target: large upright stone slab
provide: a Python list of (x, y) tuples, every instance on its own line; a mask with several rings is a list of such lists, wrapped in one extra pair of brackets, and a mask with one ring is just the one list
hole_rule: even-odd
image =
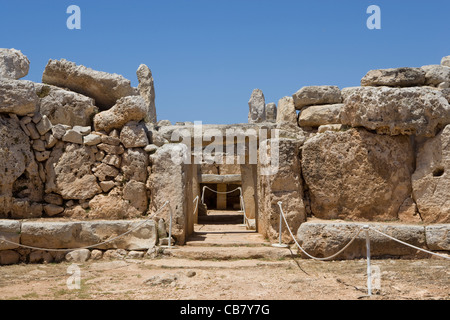
[(141, 64), (137, 71), (137, 75), (139, 83), (138, 88), (140, 94), (144, 99), (147, 105), (147, 114), (145, 118), (145, 122), (150, 123), (157, 123), (157, 117), (155, 101), (155, 92), (154, 81), (151, 70), (145, 64)]
[(448, 102), (439, 91), (424, 87), (406, 88), (372, 87), (354, 87), (342, 89), (342, 93), (344, 97), (344, 106), (341, 110), (341, 123), (355, 127), (364, 127), (371, 130), (376, 130), (378, 134), (401, 135), (413, 135), (429, 137), (433, 137), (438, 129), (450, 123), (450, 106)]
[(252, 93), (251, 97), (248, 103), (249, 107), (248, 123), (260, 123), (265, 121), (266, 117), (266, 112), (265, 108), (266, 108), (265, 100), (263, 92), (259, 89), (255, 89)]
[(447, 125), (444, 130), (435, 137), (426, 141), (418, 146), (416, 165), (416, 170), (412, 176), (413, 196), (421, 216), (425, 223), (450, 223), (450, 125)]
[(404, 136), (393, 137), (374, 134), (362, 129), (352, 129), (341, 132), (333, 132), (329, 131), (315, 136), (306, 141), (303, 147), (302, 158), (302, 166), (303, 176), (309, 189), (312, 213), (315, 217), (323, 219), (343, 219), (357, 221), (385, 221), (397, 219), (399, 208), (410, 195), (412, 190), (411, 182), (414, 160), (413, 148), (408, 137)]
[[(303, 194), (302, 174), (300, 152), (302, 142), (295, 140), (281, 138), (269, 140), (261, 142), (268, 146), (267, 155), (273, 159), (272, 156), (278, 157), (279, 166), (277, 170), (273, 170), (269, 175), (263, 175), (270, 172), (264, 170), (275, 163), (260, 164), (258, 170), (258, 209), (259, 213), (258, 228), (259, 232), (274, 241), (278, 240), (279, 235), (280, 209), (277, 202), (281, 201), (283, 210), (286, 216), (287, 221), (294, 233), (303, 222), (306, 221), (306, 212), (303, 200), (304, 192)], [(286, 244), (293, 240), (292, 239), (287, 229), (283, 226), (282, 233), (282, 237)], [(260, 152), (267, 152), (264, 150), (260, 148)]]
[[(186, 241), (187, 220), (187, 214), (192, 214), (192, 212), (188, 212), (188, 199), (192, 198), (191, 190), (186, 190), (187, 178), (187, 166), (182, 160), (188, 151), (186, 145), (182, 144), (167, 144), (157, 149), (156, 153), (150, 156), (151, 166), (151, 172), (147, 184), (147, 188), (151, 191), (150, 211), (152, 214), (159, 212), (158, 217), (163, 218), (168, 223), (171, 211), (173, 218), (173, 224), (172, 235), (176, 238), (177, 242), (182, 244)], [(167, 200), (169, 202), (163, 210), (162, 208)]]
[(42, 79), (43, 83), (69, 89), (94, 99), (96, 105), (103, 110), (108, 109), (115, 105), (116, 101), (121, 98), (137, 94), (136, 89), (132, 88), (130, 80), (125, 79), (123, 76), (94, 70), (81, 65), (77, 65), (73, 62), (62, 59), (60, 60), (50, 60), (45, 68)]
[(293, 97), (283, 97), (283, 98), (279, 100), (277, 114), (276, 123), (281, 126), (286, 126), (284, 125), (297, 127), (297, 115)]
[(10, 49), (0, 48), (0, 78), (7, 79), (17, 80), (23, 78), (28, 74), (29, 70), (30, 62), (26, 56), (20, 51), (15, 49)]

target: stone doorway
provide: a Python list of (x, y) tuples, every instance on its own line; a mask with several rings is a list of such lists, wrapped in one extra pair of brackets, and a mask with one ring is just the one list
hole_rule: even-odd
[(213, 184), (209, 183), (207, 184), (200, 184), (200, 188), (204, 197), (204, 203), (209, 210), (222, 210), (241, 211), (241, 198), (240, 200), (241, 192), (241, 184), (236, 183), (226, 184), (222, 183), (218, 184)]

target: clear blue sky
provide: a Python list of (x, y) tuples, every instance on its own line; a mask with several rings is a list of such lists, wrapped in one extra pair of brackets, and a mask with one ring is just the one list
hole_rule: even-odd
[[(121, 74), (132, 81), (132, 86), (137, 86), (136, 71), (141, 62), (151, 67), (155, 80), (158, 118), (173, 121), (202, 121), (206, 123), (247, 123), (248, 101), (253, 89), (260, 88), (264, 92), (267, 103), (275, 102), (307, 85), (336, 85), (340, 88), (359, 85), (361, 79), (369, 69), (438, 64), (443, 56), (450, 55), (450, 0), (417, 1), (413, 0), (316, 0), (312, 1), (290, 0), (162, 0), (158, 1), (136, 0), (121, 1), (89, 0), (82, 1), (48, 0), (0, 0), (0, 47), (20, 49), (31, 61), (30, 73), (25, 79), (40, 82), (44, 68), (49, 59), (67, 59), (97, 70)], [(366, 27), (367, 7), (374, 4), (381, 8), (382, 30), (370, 30)], [(71, 3), (81, 7), (81, 30), (70, 30), (66, 28), (67, 8)]]

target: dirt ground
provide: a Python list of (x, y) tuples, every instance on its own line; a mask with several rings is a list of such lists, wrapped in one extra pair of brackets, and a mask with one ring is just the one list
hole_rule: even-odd
[(371, 263), (379, 268), (380, 282), (372, 297), (367, 297), (366, 260), (321, 262), (290, 257), (278, 260), (229, 260), (221, 261), (180, 259), (172, 257), (165, 257), (154, 259), (130, 260), (108, 260), (92, 261), (79, 265), (81, 284), (79, 289), (69, 289), (67, 281), (72, 279), (67, 270), (71, 263), (0, 266), (0, 299), (5, 300), (146, 300), (342, 300), (372, 299), (401, 300), (409, 299), (426, 300), (431, 299), (450, 300), (450, 261), (438, 259), (418, 260), (375, 260)]

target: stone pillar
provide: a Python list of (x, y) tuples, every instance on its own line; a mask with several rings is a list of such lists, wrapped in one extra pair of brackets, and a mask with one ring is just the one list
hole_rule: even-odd
[[(227, 194), (219, 193), (217, 195), (217, 210), (226, 210), (227, 208)], [(217, 191), (220, 192), (226, 192), (227, 190), (227, 185), (225, 184), (217, 184)]]
[[(278, 204), (279, 200), (283, 202), (282, 207), (289, 225), (295, 234), (302, 223), (306, 221), (306, 212), (303, 197), (303, 184), (301, 174), (300, 150), (302, 143), (301, 141), (283, 138), (278, 139), (279, 146), (278, 151), (279, 166), (277, 171), (270, 175), (262, 175), (261, 173), (265, 166), (261, 164), (258, 167), (258, 198), (259, 202), (258, 211), (258, 232), (269, 238), (273, 241), (277, 241), (279, 236), (280, 210)], [(282, 238), (284, 243), (291, 243), (293, 240), (284, 224), (282, 230)], [(267, 140), (260, 143), (268, 143), (270, 146), (271, 140)]]
[(241, 165), (241, 169), (242, 185), (244, 201), (246, 213), (248, 219), (255, 219), (257, 210), (256, 211), (257, 202), (256, 198), (257, 194), (256, 190), (257, 184), (257, 165), (249, 165)]
[(190, 200), (192, 204), (192, 191), (187, 188), (187, 180), (192, 176), (189, 173), (189, 166), (175, 160), (182, 158), (175, 155), (187, 152), (187, 147), (183, 144), (166, 144), (158, 149), (155, 154), (151, 155), (151, 173), (147, 185), (151, 194), (151, 199), (150, 210), (152, 214), (156, 212), (163, 206), (166, 201), (170, 201), (169, 206), (165, 207), (157, 216), (165, 219), (167, 227), (169, 223), (170, 208), (172, 211), (173, 217), (172, 236), (176, 239), (178, 244), (184, 244), (188, 233), (188, 214), (192, 215), (192, 209), (189, 213), (191, 206), (187, 205)]

